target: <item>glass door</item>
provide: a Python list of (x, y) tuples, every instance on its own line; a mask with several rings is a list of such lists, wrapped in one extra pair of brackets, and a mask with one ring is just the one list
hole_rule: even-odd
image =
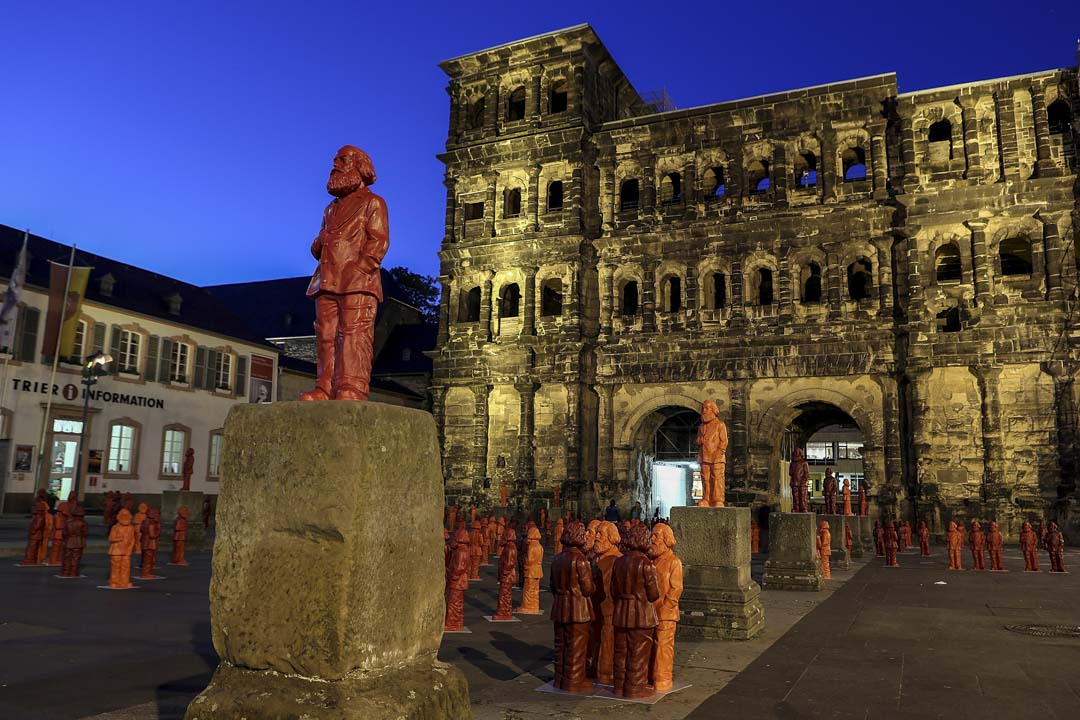
[(73, 488), (74, 472), (78, 456), (79, 435), (70, 435), (54, 434), (50, 459), (48, 491), (57, 495), (64, 502)]

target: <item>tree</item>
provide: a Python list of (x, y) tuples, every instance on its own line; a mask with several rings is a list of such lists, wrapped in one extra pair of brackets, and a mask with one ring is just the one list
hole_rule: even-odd
[(405, 301), (419, 309), (422, 313), (426, 322), (438, 323), (440, 292), (435, 277), (415, 273), (402, 266), (392, 267), (388, 272), (393, 281), (397, 284)]

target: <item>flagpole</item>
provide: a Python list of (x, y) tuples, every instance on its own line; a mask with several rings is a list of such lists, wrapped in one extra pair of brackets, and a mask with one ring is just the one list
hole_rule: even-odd
[(39, 463), (38, 472), (43, 475), (47, 485), (47, 473), (42, 473), (42, 468), (44, 464), (45, 451), (44, 444), (51, 408), (53, 395), (52, 390), (54, 386), (59, 362), (59, 354), (63, 332), (63, 325), (65, 320), (71, 276), (74, 262), (76, 247), (73, 243), (71, 250), (65, 283), (64, 292), (61, 299), (60, 317), (57, 329), (57, 336), (46, 404), (39, 442)]

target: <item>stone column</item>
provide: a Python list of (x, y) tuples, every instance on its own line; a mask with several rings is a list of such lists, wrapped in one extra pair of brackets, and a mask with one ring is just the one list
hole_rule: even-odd
[(565, 479), (568, 487), (573, 488), (575, 497), (580, 495), (580, 428), (581, 414), (580, 401), (582, 385), (577, 382), (566, 383), (568, 412), (565, 439), (566, 469)]
[(474, 434), (475, 450), (472, 489), (475, 494), (483, 490), (483, 481), (487, 476), (489, 417), (489, 395), (495, 387), (491, 385), (481, 384), (472, 387), (475, 400), (474, 425)]
[(977, 366), (970, 369), (977, 379), (982, 399), (981, 413), (984, 459), (984, 480), (994, 489), (1002, 487), (1004, 480), (1003, 435), (1002, 437), (999, 384), (1002, 367)]
[(571, 222), (572, 224), (570, 228), (573, 232), (580, 232), (585, 225), (583, 214), (583, 169), (579, 166), (573, 168), (571, 174), (570, 192)]
[(493, 171), (484, 176), (488, 184), (487, 189), (485, 207), (485, 235), (495, 237), (497, 233), (496, 225), (497, 215), (496, 204), (497, 206), (497, 191), (499, 174)]
[(779, 309), (778, 318), (781, 325), (787, 325), (791, 323), (794, 315), (794, 304), (792, 274), (790, 263), (790, 245), (785, 245), (779, 258), (778, 277), (774, 280), (778, 285), (778, 291)]
[(528, 197), (526, 207), (527, 216), (530, 224), (530, 229), (537, 232), (540, 228), (539, 216), (540, 212), (539, 199), (539, 179), (541, 171), (541, 165), (534, 165), (530, 170), (529, 176)]
[(814, 513), (775, 513), (770, 513), (768, 557), (763, 578), (763, 586), (770, 590), (818, 591), (825, 589), (825, 585), (816, 551), (816, 517)]
[(642, 212), (643, 216), (651, 218), (655, 216), (656, 203), (657, 197), (655, 164), (652, 157), (643, 158), (641, 165), (642, 169), (642, 185), (640, 197)]
[(748, 640), (764, 629), (765, 617), (760, 597), (761, 588), (751, 577), (750, 526), (750, 509), (745, 507), (706, 508), (702, 507), (672, 507), (670, 521), (676, 541), (674, 551), (683, 563), (683, 594), (680, 601), (681, 618), (678, 627), (678, 637), (692, 639), (723, 639)]
[(497, 76), (492, 76), (488, 78), (488, 85), (485, 103), (485, 123), (488, 130), (492, 135), (498, 135), (500, 116), (500, 107), (499, 109), (500, 97)]
[(493, 305), (494, 301), (492, 297), (494, 272), (488, 271), (484, 275), (482, 290), (480, 317), (480, 336), (482, 340), (490, 341), (493, 336), (492, 320), (493, 314)]
[(1030, 91), (1032, 100), (1037, 159), (1036, 160), (1035, 178), (1058, 177), (1062, 176), (1062, 171), (1054, 162), (1051, 157), (1049, 143), (1049, 124), (1044, 92), (1041, 87), (1032, 87)]
[[(903, 456), (904, 444), (900, 429), (901, 407), (896, 378), (891, 375), (883, 377), (878, 375), (878, 383), (882, 393), (883, 403), (882, 409), (883, 427), (884, 465), (882, 476), (870, 478), (873, 482), (873, 487), (880, 488), (886, 484), (904, 486), (904, 460)], [(879, 508), (888, 514), (899, 515), (899, 508), (895, 507)], [(887, 497), (897, 497), (900, 491), (889, 491)], [(873, 504), (873, 497), (867, 499)], [(921, 416), (917, 422), (923, 423)]]
[(770, 169), (771, 183), (774, 202), (780, 207), (786, 206), (788, 201), (788, 189), (789, 183), (787, 158), (785, 145), (781, 143), (776, 145), (773, 150), (772, 165)]
[(531, 381), (515, 383), (515, 388), (519, 394), (519, 466), (522, 474), (518, 478), (525, 488), (532, 490), (535, 485), (535, 470), (533, 461), (534, 439), (534, 397), (539, 385)]
[(687, 265), (684, 291), (685, 305), (686, 324), (688, 328), (696, 328), (700, 327), (701, 318), (700, 316), (699, 285), (696, 265), (692, 262)]
[(1061, 362), (1054, 361), (1042, 363), (1043, 371), (1052, 376), (1054, 380), (1055, 395), (1057, 452), (1061, 478), (1058, 490), (1059, 497), (1069, 497), (1076, 491), (1077, 456), (1077, 424), (1078, 418), (1074, 398), (1074, 379), (1072, 368)]
[(699, 201), (699, 192), (697, 184), (696, 171), (696, 166), (692, 161), (684, 169), (682, 191), (685, 209), (685, 213), (688, 217), (692, 218), (697, 216), (697, 205)]
[(836, 136), (834, 131), (827, 130), (822, 133), (821, 140), (821, 156), (819, 166), (819, 176), (818, 180), (821, 185), (822, 198), (823, 202), (835, 201), (836, 197), (837, 174), (836, 145)]
[(731, 276), (730, 297), (731, 311), (730, 320), (732, 324), (737, 325), (745, 322), (746, 316), (744, 293), (743, 265), (740, 259), (740, 250), (736, 248), (731, 267)]
[(450, 386), (440, 386), (434, 385), (431, 388), (432, 404), (432, 414), (435, 420), (438, 439), (440, 449), (445, 448), (445, 402)]
[[(826, 521), (829, 525), (831, 540), (830, 546), (831, 550), (830, 561), (830, 567), (836, 569), (847, 570), (851, 568), (850, 557), (845, 541), (845, 528), (849, 522), (847, 516), (841, 515), (829, 515), (823, 514), (817, 516), (817, 522)], [(853, 527), (853, 552), (854, 550), (854, 537), (858, 534)], [(838, 492), (838, 504), (842, 503), (842, 497)], [(853, 496), (853, 502), (857, 502), (857, 496)]]
[(906, 98), (896, 104), (897, 115), (900, 119), (901, 154), (903, 166), (903, 178), (902, 185), (904, 193), (912, 193), (920, 185), (915, 152), (915, 142), (913, 121), (914, 107), (914, 99)]
[(877, 285), (879, 297), (879, 318), (891, 318), (893, 314), (893, 285), (891, 255), (892, 237), (888, 235), (882, 238), (878, 238), (872, 241), (876, 251), (876, 257), (878, 269), (878, 276)]
[(996, 92), (992, 94), (995, 102), (996, 120), (996, 129), (998, 136), (999, 151), (1001, 167), (1001, 179), (1020, 180), (1019, 171), (1018, 148), (1015, 127), (1015, 116), (1013, 105), (1012, 95), (1008, 93), (1003, 95)]
[(565, 315), (569, 322), (571, 327), (567, 329), (565, 339), (572, 339), (576, 340), (581, 330), (581, 301), (580, 282), (581, 264), (575, 260), (568, 263), (569, 269), (569, 283), (564, 300), (565, 306)]
[[(930, 410), (929, 393), (929, 383), (932, 376), (932, 367), (909, 367), (906, 371), (909, 383), (911, 413), (910, 422), (912, 437), (912, 442), (910, 447), (911, 461), (908, 465), (907, 476), (908, 482), (916, 487), (921, 497), (922, 489), (919, 480), (919, 470), (924, 458), (929, 452), (932, 442), (930, 429), (927, 417)], [(884, 493), (886, 499), (895, 494), (895, 488), (889, 493)], [(886, 488), (879, 488), (879, 496), (881, 493)], [(879, 497), (879, 506), (883, 502)]]
[(530, 336), (535, 335), (536, 320), (536, 275), (538, 271), (538, 267), (524, 267), (522, 269), (524, 276), (524, 287), (523, 292), (524, 296), (523, 323), (521, 334), (525, 336)]
[(730, 384), (731, 413), (728, 422), (729, 438), (728, 463), (729, 487), (749, 489), (749, 480), (747, 459), (748, 453), (748, 406), (750, 398), (750, 380), (736, 380)]
[(840, 255), (834, 249), (827, 249), (825, 274), (827, 278), (827, 297), (828, 305), (827, 316), (830, 321), (838, 321), (842, 315), (842, 294), (847, 290), (841, 265)]
[(874, 199), (882, 200), (888, 198), (888, 158), (884, 133), (886, 128), (882, 126), (875, 129), (870, 140), (870, 145), (873, 195)]
[(599, 263), (600, 293), (600, 333), (604, 336), (610, 336), (613, 328), (613, 316), (617, 303), (614, 293), (613, 281), (614, 267), (606, 263)]
[(457, 241), (457, 230), (458, 226), (456, 216), (457, 210), (456, 187), (456, 178), (448, 173), (444, 178), (444, 185), (447, 189), (445, 211), (445, 228), (444, 243), (453, 243)]
[(437, 348), (443, 348), (448, 343), (450, 322), (451, 322), (450, 311), (450, 302), (452, 290), (452, 282), (450, 276), (446, 275), (440, 275), (438, 280), (442, 288), (439, 307), (439, 320), (437, 340)]
[(598, 484), (605, 490), (611, 487), (614, 481), (613, 462), (614, 439), (613, 432), (613, 396), (619, 385), (606, 383), (594, 385), (599, 397), (598, 418), (598, 438), (597, 442), (598, 458), (597, 476)]
[[(302, 717), (341, 720), (395, 720), (402, 717), (447, 720), (472, 718), (466, 681), (459, 668), (437, 661), (444, 620), (444, 566), (441, 536), (444, 495), (434, 420), (427, 413), (380, 403), (324, 402), (234, 406), (226, 421), (222, 465), (229, 482), (222, 483), (217, 506), (217, 531), (210, 588), (213, 645), (221, 660), (207, 688), (188, 706), (185, 719)], [(386, 533), (388, 518), (407, 531)]]
[(543, 104), (543, 99), (541, 83), (542, 77), (540, 67), (535, 67), (530, 70), (530, 76), (529, 89), (527, 93), (527, 101), (528, 107), (526, 116), (534, 125), (538, 125), (540, 121)]
[(656, 260), (646, 260), (644, 264), (643, 281), (640, 291), (641, 307), (643, 322), (642, 326), (643, 332), (651, 333), (656, 331), (655, 270), (658, 264)]
[(967, 169), (965, 178), (980, 181), (984, 175), (981, 158), (976, 110), (976, 99), (969, 95), (962, 95), (957, 101), (962, 111), (962, 119), (965, 157)]
[(1044, 213), (1040, 211), (1035, 217), (1043, 223), (1043, 236), (1047, 293), (1046, 298), (1052, 302), (1060, 304), (1063, 300), (1062, 273), (1063, 269), (1062, 256), (1063, 255), (1058, 225), (1063, 213)]
[(975, 289), (975, 300), (979, 309), (992, 309), (992, 288), (989, 270), (989, 257), (987, 248), (985, 230), (989, 222), (984, 219), (974, 219), (964, 223), (972, 233), (971, 242), (971, 251)]
[(450, 107), (448, 123), (449, 132), (448, 139), (451, 142), (458, 142), (461, 132), (461, 104), (463, 101), (460, 90), (460, 83), (451, 79), (447, 87), (446, 91), (450, 99)]

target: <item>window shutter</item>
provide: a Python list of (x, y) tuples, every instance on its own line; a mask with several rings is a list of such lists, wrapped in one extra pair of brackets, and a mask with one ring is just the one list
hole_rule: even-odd
[(113, 358), (113, 374), (119, 374), (121, 363), (120, 351), (121, 329), (119, 325), (111, 325), (110, 352)]
[(247, 363), (247, 356), (237, 356), (236, 361), (236, 372), (235, 395), (239, 397), (246, 397)]
[(207, 355), (207, 366), (205, 388), (211, 391), (217, 391), (216, 363), (218, 351), (209, 348)]
[(167, 338), (161, 338), (159, 360), (158, 381), (163, 384), (169, 384), (171, 377), (171, 362), (172, 348), (173, 344), (171, 340)]
[(147, 358), (145, 376), (145, 381), (152, 382), (156, 380), (158, 365), (158, 348), (159, 340), (158, 336), (152, 335), (148, 338)]
[(94, 353), (104, 354), (105, 350), (105, 345), (106, 327), (104, 323), (94, 323), (93, 330), (92, 349)]
[(40, 316), (40, 311), (36, 308), (24, 306), (20, 311), (17, 321), (18, 325), (18, 349), (17, 358), (24, 362), (34, 362)]
[(196, 388), (206, 389), (207, 362), (207, 348), (199, 346), (196, 351), (195, 370), (192, 385)]

